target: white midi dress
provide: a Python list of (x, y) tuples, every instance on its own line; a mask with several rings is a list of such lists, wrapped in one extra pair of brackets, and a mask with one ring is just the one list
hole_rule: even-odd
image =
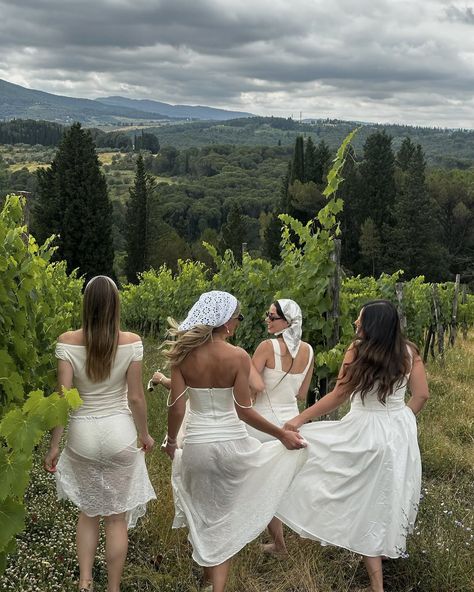
[(358, 392), (353, 397), (350, 412), (339, 421), (322, 421), (303, 425), (300, 431), (308, 443), (308, 460), (295, 478), (275, 515), (302, 537), (316, 540), (324, 544), (336, 545), (366, 556), (398, 558), (405, 553), (407, 536), (413, 529), (419, 503), (421, 484), (421, 463), (417, 437), (416, 415), (405, 404), (406, 380), (404, 385), (394, 389), (384, 405), (379, 402), (375, 390), (367, 394), (363, 403)]
[(248, 435), (245, 424), (238, 418), (235, 408), (232, 388), (188, 388), (189, 410), (183, 448), (176, 451), (172, 467), (172, 482), (175, 506), (174, 528), (187, 526), (189, 530), (188, 538), (193, 548), (193, 558), (199, 565), (208, 567), (218, 565), (230, 558), (262, 532), (272, 518), (281, 499), (306, 457), (305, 449), (289, 451), (277, 440), (263, 444)]
[[(265, 387), (264, 392), (258, 393), (253, 408), (261, 415), (270, 422), (282, 427), (287, 422), (299, 414), (297, 399), (298, 394), (313, 359), (313, 350), (308, 343), (309, 353), (308, 362), (302, 373), (294, 373), (286, 372), (282, 369), (281, 360), (282, 356), (280, 342), (276, 339), (270, 339), (274, 352), (274, 368), (265, 367), (262, 374)], [(248, 426), (248, 433), (262, 442), (274, 440), (272, 436)]]
[(69, 362), (73, 368), (73, 382), (83, 401), (82, 406), (70, 414), (66, 445), (58, 461), (56, 475), (57, 492), (60, 499), (69, 499), (88, 516), (106, 516), (125, 512), (129, 529), (136, 525), (137, 519), (145, 514), (147, 502), (156, 497), (148, 476), (143, 450), (137, 447), (137, 432), (127, 401), (126, 372), (131, 362), (141, 360), (143, 356), (142, 342), (119, 345), (109, 378), (102, 382), (92, 383), (85, 372), (86, 346), (58, 343), (56, 347), (56, 357)]

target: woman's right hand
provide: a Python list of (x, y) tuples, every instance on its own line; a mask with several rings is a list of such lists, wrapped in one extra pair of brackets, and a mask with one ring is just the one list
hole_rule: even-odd
[(56, 465), (58, 460), (59, 452), (59, 448), (56, 446), (52, 446), (47, 453), (44, 460), (44, 466), (45, 470), (51, 473), (56, 472)]
[(304, 448), (308, 445), (300, 434), (294, 431), (287, 430), (283, 430), (283, 434), (279, 438), (282, 443), (286, 448), (290, 450), (294, 450)]
[(141, 449), (146, 453), (150, 452), (152, 449), (154, 445), (154, 439), (148, 434), (144, 436), (139, 436), (139, 441), (141, 445)]

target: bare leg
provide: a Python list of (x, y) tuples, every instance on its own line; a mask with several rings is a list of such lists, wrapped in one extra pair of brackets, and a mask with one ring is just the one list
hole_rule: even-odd
[(371, 589), (372, 592), (384, 592), (383, 585), (383, 580), (382, 561), (381, 557), (371, 557), (363, 556), (364, 563), (368, 573), (370, 579)]
[(90, 517), (82, 512), (80, 512), (77, 524), (76, 535), (77, 554), (78, 558), (80, 573), (79, 587), (87, 588), (91, 585), (92, 579), (92, 569), (97, 548), (99, 533), (99, 516), (94, 517)]
[(274, 517), (268, 525), (268, 530), (273, 541), (273, 542), (269, 544), (263, 545), (263, 551), (267, 553), (279, 555), (287, 555), (287, 550), (284, 538), (282, 522), (278, 518)]
[(230, 568), (231, 561), (230, 559), (216, 566), (210, 567), (208, 572), (212, 583), (212, 592), (224, 592)]
[(127, 524), (125, 518), (125, 513), (113, 515), (104, 517), (106, 537), (106, 559), (108, 578), (107, 592), (119, 592), (120, 588), (120, 582), (128, 548), (128, 539)]

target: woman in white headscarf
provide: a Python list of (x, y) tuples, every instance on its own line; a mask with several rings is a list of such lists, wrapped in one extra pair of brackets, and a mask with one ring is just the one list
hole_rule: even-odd
[[(310, 384), (314, 363), (312, 346), (301, 340), (302, 332), (302, 315), (300, 307), (295, 301), (288, 299), (279, 299), (272, 303), (266, 314), (267, 329), (269, 334), (276, 336), (276, 339), (268, 339), (259, 344), (252, 359), (252, 363), (257, 372), (252, 373), (252, 381), (257, 391), (254, 409), (269, 421), (281, 427), (298, 413), (298, 400), (305, 401)], [(281, 521), (274, 517), (267, 527), (273, 542), (263, 545), (264, 552), (281, 556), (287, 553)], [(248, 426), (249, 434), (263, 442), (271, 440), (273, 436)]]
[[(201, 295), (181, 325), (173, 323), (170, 332), (175, 338), (166, 352), (171, 369), (171, 389), (169, 399), (168, 432), (162, 448), (173, 459), (172, 480), (175, 508), (174, 528), (187, 526), (193, 550), (193, 559), (205, 569), (205, 578), (211, 583), (213, 592), (224, 592), (231, 557), (262, 532), (274, 514), (279, 503), (306, 456), (303, 451), (289, 452), (304, 447), (305, 443), (297, 433), (287, 432), (264, 419), (252, 409), (249, 384), (251, 361), (245, 351), (226, 342), (243, 318), (236, 298), (227, 292), (213, 291)], [(242, 420), (276, 439), (264, 445), (249, 435)], [(185, 395), (189, 400), (189, 410), (183, 448), (177, 449), (177, 436), (185, 411)]]

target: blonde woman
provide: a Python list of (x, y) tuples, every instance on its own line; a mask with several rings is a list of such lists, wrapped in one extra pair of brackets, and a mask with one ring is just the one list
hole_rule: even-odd
[(147, 472), (143, 453), (152, 450), (154, 443), (147, 426), (147, 412), (142, 383), (142, 369), (143, 345), (138, 335), (120, 331), (120, 304), (117, 286), (108, 276), (96, 276), (90, 280), (85, 289), (83, 301), (83, 325), (81, 329), (62, 334), (58, 339), (56, 354), (58, 361), (58, 388), (76, 386), (83, 401), (82, 406), (70, 415), (66, 448), (59, 457), (59, 444), (64, 427), (58, 426), (52, 432), (50, 447), (44, 462), (46, 470), (56, 473), (58, 497), (70, 499), (80, 510), (77, 528), (77, 551), (80, 571), (79, 592), (89, 592), (93, 589), (92, 570), (98, 542), (100, 517), (104, 517), (106, 536), (106, 558), (108, 574), (107, 592), (118, 592), (128, 545), (127, 527), (132, 527), (145, 512), (147, 502), (155, 497)]
[[(193, 552), (193, 559), (205, 569), (205, 579), (211, 583), (213, 592), (224, 592), (231, 557), (262, 532), (272, 517), (280, 500), (304, 458), (301, 453), (288, 451), (303, 448), (305, 444), (297, 433), (285, 431), (264, 419), (252, 409), (249, 388), (250, 359), (246, 352), (226, 342), (232, 336), (242, 318), (236, 298), (227, 292), (213, 291), (202, 295), (192, 308), (184, 322), (172, 330), (175, 340), (170, 343), (166, 354), (171, 367), (171, 390), (169, 400), (168, 431), (162, 448), (173, 460), (172, 480), (175, 505), (174, 527), (188, 526)], [(278, 439), (263, 445), (256, 439), (249, 437), (245, 425), (241, 420)], [(177, 437), (185, 411), (185, 396), (189, 397), (189, 410), (183, 449), (177, 449)]]
[[(313, 349), (310, 344), (302, 341), (302, 314), (300, 306), (292, 299), (278, 299), (271, 304), (265, 316), (268, 333), (276, 338), (266, 340), (260, 343), (251, 360), (256, 372), (252, 377), (252, 382), (257, 392), (254, 405), (254, 409), (269, 421), (281, 427), (299, 413), (298, 400), (305, 402), (313, 373), (314, 363)], [(281, 557), (287, 554), (281, 521), (274, 517), (268, 526), (272, 542), (263, 546), (263, 551)], [(272, 437), (268, 434), (254, 429), (248, 426), (249, 434), (263, 442), (271, 441)]]

